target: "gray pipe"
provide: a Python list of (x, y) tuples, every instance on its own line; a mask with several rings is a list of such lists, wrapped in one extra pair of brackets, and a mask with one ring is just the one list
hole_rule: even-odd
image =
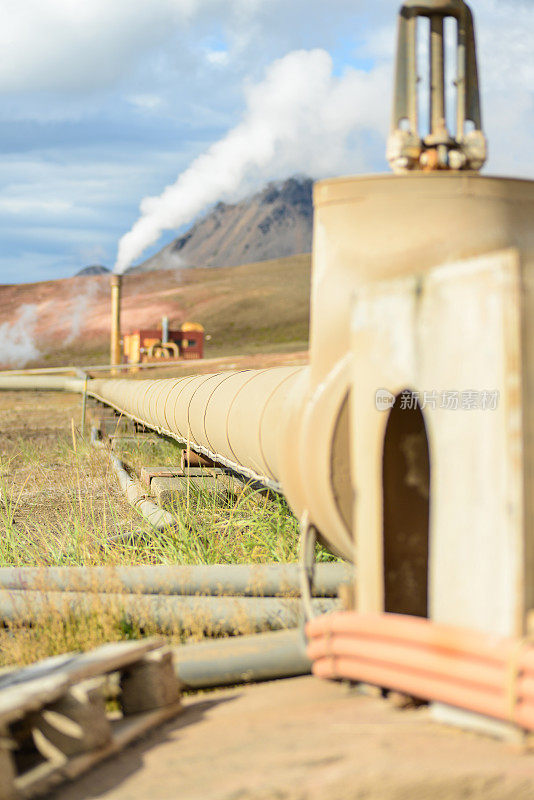
[[(91, 445), (104, 449), (109, 457), (111, 465), (117, 477), (120, 486), (125, 495), (127, 500), (141, 515), (147, 521), (157, 530), (164, 530), (177, 525), (177, 521), (174, 516), (153, 502), (139, 483), (131, 477), (124, 467), (122, 461), (112, 454), (100, 439), (98, 430), (92, 426), (90, 438)], [(72, 588), (68, 586), (64, 588)]]
[(124, 493), (129, 504), (137, 510), (146, 521), (159, 531), (171, 527), (176, 527), (177, 521), (173, 515), (163, 509), (151, 500), (141, 485), (128, 474), (121, 460), (111, 453), (109, 455), (112, 467), (117, 477), (120, 486)]
[[(0, 620), (14, 624), (46, 624), (46, 618), (52, 614), (69, 614), (80, 615), (109, 613), (122, 616), (125, 621), (141, 628), (150, 627), (168, 633), (182, 630), (215, 634), (224, 634), (293, 628), (301, 623), (301, 603), (299, 599), (231, 597), (193, 597), (150, 595), (98, 594), (71, 592), (49, 592), (0, 590)], [(340, 602), (329, 599), (320, 599), (313, 601), (316, 615), (340, 609)]]
[(305, 652), (306, 646), (304, 634), (300, 628), (246, 636), (224, 638), (173, 648), (175, 673), (186, 689), (201, 689), (299, 676), (311, 673), (311, 663)]
[(82, 394), (84, 390), (84, 379), (71, 377), (46, 375), (34, 376), (20, 375), (22, 376), (0, 376), (0, 390), (29, 390), (58, 391), (65, 391)]
[[(15, 590), (60, 591), (178, 595), (190, 596), (199, 595), (221, 596), (226, 595), (257, 596), (299, 595), (299, 564), (253, 564), (249, 565), (216, 565), (97, 567), (46, 567), (0, 568), (0, 588)], [(314, 593), (315, 597), (336, 597), (340, 584), (352, 582), (354, 569), (343, 563), (327, 564), (317, 564), (315, 568)]]

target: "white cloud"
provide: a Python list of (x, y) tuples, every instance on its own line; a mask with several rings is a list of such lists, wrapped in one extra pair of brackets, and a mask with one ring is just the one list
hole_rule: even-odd
[(241, 122), (199, 157), (158, 197), (146, 197), (141, 204), (141, 217), (120, 241), (116, 270), (123, 271), (150, 245), (157, 241), (163, 230), (178, 227), (188, 222), (207, 205), (223, 198), (228, 199), (269, 178), (300, 172), (315, 176), (336, 173), (350, 165), (356, 171), (364, 168), (366, 159), (360, 141), (354, 139), (355, 132), (372, 131), (385, 127), (388, 112), (382, 98), (386, 95), (390, 76), (388, 68), (378, 67), (369, 74), (349, 69), (339, 78), (334, 76), (331, 56), (323, 50), (293, 52), (271, 64), (262, 83), (249, 86), (246, 91), (247, 107)]
[(225, 66), (229, 63), (230, 57), (228, 50), (206, 50), (206, 60), (211, 64), (217, 66)]
[[(217, 48), (208, 57), (214, 63), (229, 63), (233, 53), (242, 54), (248, 49), (249, 65), (258, 60), (258, 44), (261, 39), (265, 59), (272, 58), (272, 48), (302, 46), (304, 33), (316, 28), (314, 14), (320, 20), (318, 29), (339, 29), (340, 16), (346, 8), (362, 4), (362, 0), (331, 0), (327, 8), (319, 1), (292, 0), (290, 5), (284, 0), (84, 0), (3, 0), (0, 21), (0, 92), (57, 90), (78, 91), (100, 89), (112, 86), (142, 63), (144, 57), (151, 52), (160, 56), (166, 46), (179, 61), (195, 50), (200, 29), (226, 31), (232, 52)], [(300, 16), (300, 25), (292, 24)]]
[(64, 214), (71, 211), (73, 207), (72, 203), (65, 201), (24, 197), (8, 196), (4, 196), (0, 198), (0, 212), (16, 215), (39, 214), (50, 216), (55, 216)]
[(140, 94), (138, 95), (132, 95), (127, 98), (128, 102), (133, 106), (142, 111), (152, 111), (162, 105), (162, 98), (157, 95), (151, 94)]

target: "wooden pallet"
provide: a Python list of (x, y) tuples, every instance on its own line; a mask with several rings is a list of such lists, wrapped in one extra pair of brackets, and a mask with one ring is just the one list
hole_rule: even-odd
[[(23, 800), (44, 795), (61, 782), (76, 777), (101, 760), (117, 752), (151, 728), (175, 716), (180, 710), (180, 686), (174, 672), (171, 650), (159, 639), (108, 644), (88, 653), (63, 655), (40, 662), (29, 667), (0, 674), (0, 800)], [(106, 707), (111, 683), (120, 690), (114, 692), (116, 709), (112, 712)]]

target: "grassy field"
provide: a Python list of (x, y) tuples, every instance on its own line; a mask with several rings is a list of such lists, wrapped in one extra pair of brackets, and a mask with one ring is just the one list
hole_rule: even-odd
[[(126, 502), (111, 471), (108, 456), (85, 441), (79, 432), (81, 399), (74, 395), (40, 392), (1, 392), (0, 397), (0, 567), (82, 565), (183, 564), (292, 562), (298, 559), (298, 524), (282, 498), (268, 500), (247, 489), (238, 496), (192, 490), (172, 505), (176, 526), (158, 533)], [(142, 631), (125, 623), (120, 612), (98, 611), (88, 616), (43, 613), (42, 624), (30, 628), (16, 625), (0, 628), (0, 665), (29, 663), (39, 658), (73, 649), (87, 649), (101, 642), (155, 633), (147, 624)], [(176, 466), (180, 460), (179, 446), (171, 441), (159, 439), (156, 444), (127, 444), (118, 454), (134, 476), (142, 466)], [(196, 633), (190, 623), (177, 625), (175, 640)], [(320, 559), (329, 558), (325, 551), (318, 551)]]

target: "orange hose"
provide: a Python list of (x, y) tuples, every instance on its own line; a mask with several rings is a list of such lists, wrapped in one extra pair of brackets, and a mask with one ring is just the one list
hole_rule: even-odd
[(336, 678), (341, 677), (382, 686), (423, 699), (429, 699), (465, 708), (503, 720), (506, 715), (504, 697), (492, 696), (484, 690), (461, 687), (444, 679), (423, 677), (409, 672), (402, 672), (395, 667), (388, 667), (358, 659), (336, 658), (334, 663), (331, 659), (322, 659), (313, 664), (312, 673), (321, 677)]
[(388, 642), (370, 641), (354, 638), (337, 636), (330, 639), (313, 640), (310, 644), (307, 651), (309, 658), (314, 661), (323, 657), (336, 656), (380, 662), (386, 665), (393, 663), (399, 667), (411, 669), (418, 674), (439, 676), (444, 673), (457, 681), (494, 692), (503, 691), (503, 669), (496, 666), (468, 661), (463, 657), (456, 657), (448, 655), (439, 655), (434, 652), (417, 651), (408, 644), (399, 645)]
[(324, 615), (315, 618), (305, 627), (309, 639), (327, 634), (347, 634), (351, 637), (356, 633), (374, 638), (387, 638), (434, 647), (439, 650), (447, 650), (469, 654), (476, 658), (501, 664), (507, 662), (516, 647), (516, 640), (500, 638), (462, 628), (438, 624), (426, 619), (394, 614), (372, 615), (360, 615), (354, 612), (341, 612), (336, 614)]
[(375, 615), (360, 615), (354, 612), (343, 612), (316, 618), (307, 624), (308, 655), (313, 662), (313, 673), (318, 676), (333, 679), (345, 678), (403, 692), (424, 699), (441, 702), (501, 720), (514, 722), (527, 730), (534, 730), (534, 646), (520, 640), (504, 638), (456, 627), (438, 624), (426, 619), (391, 614)]

